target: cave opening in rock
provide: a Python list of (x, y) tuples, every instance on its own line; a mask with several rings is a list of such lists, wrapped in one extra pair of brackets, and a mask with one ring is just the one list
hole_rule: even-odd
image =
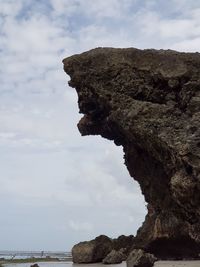
[[(161, 238), (151, 243), (147, 249), (148, 249), (148, 251), (157, 255), (164, 260), (170, 259), (182, 260), (180, 259), (186, 258), (184, 259), (191, 258), (196, 258), (198, 254), (199, 250), (198, 246), (195, 241), (188, 238), (184, 236), (179, 236), (181, 237), (175, 238), (170, 240), (166, 238)], [(192, 250), (190, 249), (193, 248)]]

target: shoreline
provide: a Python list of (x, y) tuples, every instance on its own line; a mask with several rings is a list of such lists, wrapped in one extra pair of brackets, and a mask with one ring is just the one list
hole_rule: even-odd
[(29, 263), (46, 262), (68, 262), (72, 261), (72, 258), (61, 259), (57, 258), (39, 258), (31, 257), (33, 258), (17, 259), (8, 259), (0, 260), (0, 266), (4, 264), (12, 264)]
[[(80, 264), (74, 264), (71, 259), (60, 260), (55, 258), (48, 259), (36, 258), (32, 258), (28, 259), (23, 259), (9, 260), (1, 261), (0, 263), (0, 267), (4, 267), (5, 265), (16, 264), (24, 264), (28, 263), (32, 264), (37, 263), (40, 267), (40, 263), (44, 266), (48, 266), (48, 263), (52, 264), (55, 263), (54, 267), (57, 264), (61, 264), (67, 262), (70, 264), (71, 262), (71, 267), (76, 267), (80, 266), (84, 267), (85, 266), (96, 267), (105, 266), (105, 264), (101, 263)], [(200, 265), (200, 260), (165, 260), (163, 261), (159, 261), (155, 262), (154, 267), (199, 267)], [(111, 264), (110, 266), (114, 267), (115, 266), (122, 267), (126, 267), (126, 261), (125, 261), (120, 264)]]

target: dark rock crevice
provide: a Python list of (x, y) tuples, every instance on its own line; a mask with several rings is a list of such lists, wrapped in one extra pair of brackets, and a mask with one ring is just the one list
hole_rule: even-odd
[(99, 135), (110, 140), (114, 140), (115, 144), (123, 146), (125, 163), (131, 176), (138, 181), (145, 199), (148, 204), (148, 213), (142, 227), (138, 231), (135, 244), (135, 248), (143, 248), (155, 253), (159, 257), (164, 257), (163, 252), (159, 253), (159, 246), (166, 247), (166, 255), (173, 256), (196, 257), (200, 251), (200, 147), (200, 55), (196, 53), (180, 53), (173, 51), (140, 50), (132, 48), (126, 49), (98, 48), (88, 52), (70, 57), (64, 60), (64, 70), (71, 76), (70, 86), (75, 87), (79, 98), (78, 102), (80, 111), (84, 115), (77, 126), (82, 135)]

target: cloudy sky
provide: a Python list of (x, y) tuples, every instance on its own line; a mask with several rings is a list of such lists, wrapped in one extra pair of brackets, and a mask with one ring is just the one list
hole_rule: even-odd
[(200, 1), (192, 0), (92, 0), (0, 0), (0, 128), (0, 208), (1, 212), (0, 225), (0, 249), (51, 250), (69, 250), (78, 241), (90, 239), (102, 233), (114, 237), (123, 234), (134, 234), (144, 218), (146, 212), (144, 200), (136, 183), (130, 178), (124, 165), (122, 149), (99, 137), (81, 137), (76, 126), (79, 118), (76, 93), (67, 84), (69, 78), (64, 74), (61, 61), (65, 57), (99, 46), (176, 49), (182, 51), (200, 51)]

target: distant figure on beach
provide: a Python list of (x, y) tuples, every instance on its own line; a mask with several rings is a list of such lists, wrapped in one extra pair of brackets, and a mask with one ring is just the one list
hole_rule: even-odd
[(44, 251), (41, 251), (41, 257), (45, 256), (44, 255)]

